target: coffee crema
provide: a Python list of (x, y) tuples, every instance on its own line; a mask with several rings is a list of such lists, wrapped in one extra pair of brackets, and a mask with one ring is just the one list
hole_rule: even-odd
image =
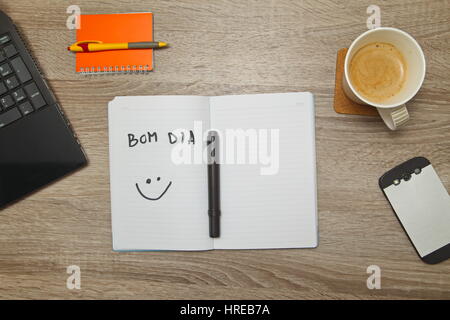
[(350, 62), (349, 71), (350, 80), (355, 90), (369, 101), (377, 103), (383, 103), (397, 94), (401, 91), (405, 83), (407, 75), (407, 64), (401, 52), (393, 45), (389, 43), (379, 42), (373, 42), (362, 47), (355, 53)]

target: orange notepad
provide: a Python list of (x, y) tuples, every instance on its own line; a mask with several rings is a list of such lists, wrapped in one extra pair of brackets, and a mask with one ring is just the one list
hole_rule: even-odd
[[(121, 42), (136, 42), (153, 41), (153, 14), (149, 12), (144, 13), (108, 14), (80, 15), (80, 29), (77, 30), (77, 41), (95, 40), (102, 41), (106, 43)], [(76, 53), (76, 71), (84, 73), (98, 73), (145, 72), (153, 70), (153, 49), (134, 49), (132, 50), (120, 50), (80, 53)]]

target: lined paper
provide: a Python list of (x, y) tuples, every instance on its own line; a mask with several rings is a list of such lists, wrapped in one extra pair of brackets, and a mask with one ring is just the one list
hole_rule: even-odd
[[(259, 130), (279, 130), (279, 171), (272, 175), (261, 175), (261, 164), (221, 164), (221, 208), (222, 212), (221, 221), (222, 234), (220, 238), (214, 240), (214, 249), (228, 249), (293, 248), (316, 247), (318, 242), (317, 231), (315, 148), (314, 110), (312, 93), (288, 93), (284, 94), (272, 94), (211, 97), (211, 127), (223, 133), (226, 129)], [(221, 148), (222, 157), (226, 157), (225, 150)]]
[[(180, 128), (192, 128), (195, 121), (203, 121), (206, 131), (209, 124), (209, 101), (208, 97), (165, 96), (156, 96), (152, 97), (116, 97), (109, 105), (110, 169), (113, 250), (203, 250), (212, 249), (212, 241), (209, 237), (207, 213), (207, 172), (205, 164), (187, 165), (175, 165), (171, 160), (172, 145), (168, 141), (168, 132)], [(158, 141), (129, 147), (128, 134), (132, 133), (140, 135), (149, 132), (158, 132)], [(173, 182), (161, 199), (154, 201), (143, 198), (135, 186), (137, 182), (144, 194), (150, 197), (160, 195), (169, 182)], [(196, 143), (201, 143), (201, 137), (197, 137)], [(151, 183), (147, 185), (146, 180), (151, 178)]]

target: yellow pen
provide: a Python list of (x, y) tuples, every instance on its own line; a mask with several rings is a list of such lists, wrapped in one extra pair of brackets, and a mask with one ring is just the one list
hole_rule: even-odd
[(169, 44), (163, 42), (139, 42), (117, 43), (103, 43), (102, 41), (90, 40), (84, 41), (79, 41), (66, 48), (72, 52), (91, 52), (113, 50), (117, 50), (140, 49), (153, 49), (165, 47)]

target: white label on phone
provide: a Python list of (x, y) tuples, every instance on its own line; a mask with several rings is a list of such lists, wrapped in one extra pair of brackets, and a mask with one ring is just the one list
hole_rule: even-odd
[(410, 180), (406, 181), (402, 179), (398, 185), (392, 184), (384, 189), (385, 193), (403, 226), (414, 245), (420, 256), (423, 257), (433, 252), (450, 243), (450, 197), (431, 164), (423, 168), (419, 174), (412, 174)]

